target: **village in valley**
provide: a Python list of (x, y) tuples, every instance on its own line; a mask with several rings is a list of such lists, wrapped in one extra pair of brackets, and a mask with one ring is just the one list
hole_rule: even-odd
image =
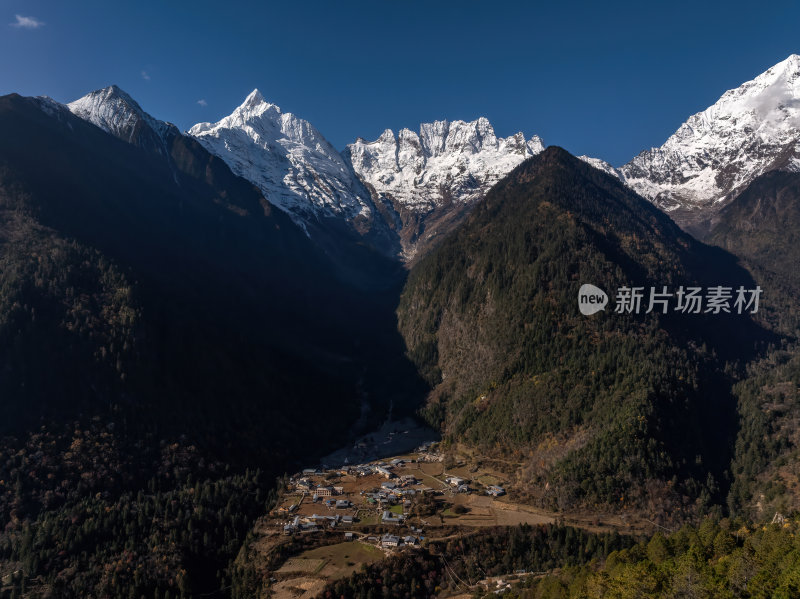
[(308, 598), (316, 596), (329, 581), (353, 574), (364, 564), (374, 563), (398, 552), (417, 550), (431, 540), (440, 540), (479, 527), (553, 523), (554, 515), (516, 504), (508, 497), (503, 473), (446, 457), (446, 452), (433, 441), (400, 455), (354, 464), (306, 469), (289, 477), (277, 504), (256, 528), (259, 539), (251, 545), (251, 559), (260, 560), (271, 581), (271, 592), (275, 597)]
[[(432, 543), (471, 534), (484, 527), (551, 524), (561, 522), (596, 532), (616, 531), (634, 533), (648, 524), (634, 521), (623, 514), (558, 513), (533, 506), (525, 494), (525, 481), (520, 479), (519, 463), (487, 457), (465, 447), (430, 440), (430, 430), (414, 427), (413, 421), (387, 421), (382, 427), (322, 459), (319, 467), (307, 468), (284, 479), (277, 501), (269, 512), (259, 519), (241, 557), (268, 584), (270, 596), (280, 599), (310, 599), (322, 593), (329, 582), (350, 576), (366, 566), (403, 552), (416, 552)], [(480, 581), (475, 588), (493, 591), (528, 573), (514, 572), (500, 578)]]
[[(442, 455), (437, 453), (434, 446), (429, 444), (421, 447), (413, 454), (384, 461), (354, 465), (347, 465), (333, 469), (307, 469), (289, 479), (284, 502), (272, 512), (275, 517), (288, 519), (282, 525), (282, 534), (291, 535), (316, 532), (326, 529), (343, 531), (345, 541), (357, 539), (383, 548), (418, 547), (424, 539), (425, 527), (442, 526), (441, 516), (433, 524), (429, 521), (435, 514), (431, 507), (441, 502), (434, 498), (464, 494), (482, 493), (496, 498), (506, 495), (505, 489), (494, 481), (487, 483), (444, 472)], [(368, 533), (367, 527), (378, 524), (393, 528), (380, 536)], [(454, 513), (467, 513), (463, 507)]]

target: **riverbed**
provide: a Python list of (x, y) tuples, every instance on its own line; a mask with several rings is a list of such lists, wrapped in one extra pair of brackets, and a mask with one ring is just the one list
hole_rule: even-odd
[(333, 452), (320, 460), (320, 465), (327, 468), (332, 468), (369, 462), (410, 452), (424, 444), (428, 444), (439, 440), (440, 436), (435, 430), (419, 423), (410, 417), (397, 420), (388, 420), (379, 428), (358, 438), (354, 443)]

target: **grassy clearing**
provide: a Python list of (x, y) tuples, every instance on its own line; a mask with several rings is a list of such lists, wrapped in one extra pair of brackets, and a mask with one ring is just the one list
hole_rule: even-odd
[(360, 518), (358, 525), (365, 526), (373, 525), (377, 524), (379, 520), (377, 514), (371, 512), (366, 514), (362, 514), (358, 517)]
[(419, 473), (418, 478), (427, 486), (439, 490), (446, 486), (444, 483), (430, 475), (423, 473)]
[(310, 574), (319, 572), (325, 565), (326, 561), (323, 559), (312, 559), (301, 557), (289, 558), (277, 572), (282, 574), (297, 573), (301, 573)]
[(475, 473), (470, 471), (470, 468), (466, 466), (459, 466), (447, 470), (447, 474), (451, 476), (457, 476), (464, 479), (468, 480), (472, 479), (475, 475)]
[(482, 474), (475, 479), (482, 484), (486, 486), (495, 485), (500, 485), (500, 479), (492, 475), (488, 474)]
[(324, 562), (324, 572), (322, 567), (318, 571), (330, 579), (346, 575), (358, 568), (363, 564), (369, 564), (383, 559), (384, 555), (379, 548), (356, 541), (350, 541), (317, 548), (303, 553), (300, 557), (311, 560), (319, 560)]

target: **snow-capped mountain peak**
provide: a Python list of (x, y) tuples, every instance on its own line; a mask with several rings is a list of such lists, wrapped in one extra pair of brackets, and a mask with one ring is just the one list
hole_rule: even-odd
[(265, 100), (259, 89), (254, 89), (245, 99), (224, 121), (228, 118), (228, 123), (232, 125), (236, 123), (245, 123), (249, 119), (255, 118), (268, 113), (274, 118), (282, 114), (280, 107)]
[(619, 169), (628, 185), (682, 221), (704, 217), (722, 207), (755, 178), (767, 171), (781, 169), (800, 170), (800, 56), (794, 54), (747, 82), (724, 93), (714, 105), (690, 117), (661, 147), (643, 152)]
[(349, 166), (319, 131), (308, 122), (266, 101), (257, 88), (228, 116), (215, 123), (198, 123), (187, 132), (211, 152), (224, 160), (234, 172), (257, 185), (269, 201), (287, 212), (302, 226), (307, 219), (314, 219), (324, 216), (341, 216), (348, 220), (359, 218), (371, 218), (373, 211), (369, 195)]
[(167, 135), (180, 134), (172, 124), (155, 119), (145, 112), (131, 96), (115, 85), (104, 88), (90, 93), (66, 105), (72, 113), (124, 141), (135, 144), (160, 153), (167, 153), (166, 139)]
[(266, 102), (263, 96), (260, 91), (256, 88), (247, 96), (242, 106), (253, 107), (257, 106), (261, 104), (265, 104)]

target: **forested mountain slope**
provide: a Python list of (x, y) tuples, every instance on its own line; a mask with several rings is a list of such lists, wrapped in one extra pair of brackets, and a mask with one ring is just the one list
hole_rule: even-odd
[(583, 283), (593, 283), (613, 296), (621, 286), (666, 286), (673, 292), (681, 285), (755, 287), (755, 282), (730, 254), (704, 245), (681, 231), (667, 216), (613, 178), (589, 166), (560, 149), (553, 147), (523, 164), (498, 184), (459, 229), (411, 271), (398, 308), (399, 324), (411, 357), (434, 388), (424, 412), (431, 421), (441, 424), (448, 440), (474, 445), (491, 454), (511, 456), (523, 466), (521, 479), (539, 503), (561, 507), (596, 504), (647, 506), (663, 515), (686, 502), (704, 504), (723, 496), (738, 425), (735, 400), (730, 393), (732, 364), (748, 359), (768, 335), (746, 314), (618, 314), (610, 303), (605, 312), (583, 317), (577, 310), (578, 290)]

